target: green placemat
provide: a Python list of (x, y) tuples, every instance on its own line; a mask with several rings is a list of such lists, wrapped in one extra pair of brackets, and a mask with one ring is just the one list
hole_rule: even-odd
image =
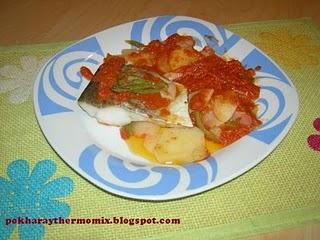
[[(272, 231), (286, 227), (291, 227), (307, 223), (320, 221), (320, 146), (316, 128), (320, 128), (314, 120), (320, 116), (319, 98), (320, 94), (320, 33), (316, 26), (308, 19), (247, 23), (227, 26), (227, 28), (239, 34), (253, 43), (273, 58), (291, 78), (298, 91), (300, 100), (300, 111), (296, 122), (286, 138), (281, 143), (261, 164), (240, 177), (222, 186), (198, 195), (178, 200), (163, 202), (136, 201), (115, 196), (95, 187), (68, 167), (57, 155), (46, 141), (39, 128), (34, 114), (31, 94), (35, 76), (43, 62), (59, 50), (65, 48), (69, 43), (45, 44), (28, 46), (0, 47), (0, 109), (1, 113), (0, 144), (1, 155), (0, 172), (0, 239), (142, 239), (146, 238), (159, 239), (225, 239)], [(118, 218), (134, 218), (179, 219), (181, 224), (148, 224), (140, 225), (118, 224), (53, 224), (45, 221), (32, 224), (33, 219), (38, 216), (77, 219), (89, 219)], [(31, 224), (17, 224), (23, 220)], [(308, 139), (313, 144), (308, 146)], [(23, 219), (17, 219), (20, 215)]]

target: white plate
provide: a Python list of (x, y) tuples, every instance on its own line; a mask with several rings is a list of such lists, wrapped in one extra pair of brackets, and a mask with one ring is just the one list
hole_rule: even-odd
[[(276, 63), (260, 50), (250, 43), (239, 36), (217, 25), (198, 19), (182, 16), (161, 16), (136, 21), (113, 27), (88, 37), (64, 49), (51, 58), (42, 68), (37, 78), (34, 89), (34, 105), (39, 124), (48, 141), (56, 152), (76, 171), (93, 183), (111, 193), (131, 198), (153, 200), (163, 200), (179, 198), (199, 193), (213, 188), (227, 182), (251, 169), (265, 158), (280, 142), (285, 136), (291, 127), (298, 113), (298, 96), (292, 82)], [(259, 118), (263, 121), (263, 126), (229, 146), (223, 149), (204, 161), (183, 166), (171, 166), (155, 165), (140, 157), (133, 155), (121, 139), (117, 128), (99, 125), (82, 111), (77, 104), (77, 99), (88, 83), (79, 73), (80, 67), (84, 65), (90, 68), (94, 72), (102, 62), (106, 53), (119, 54), (122, 49), (130, 47), (124, 41), (130, 39), (146, 43), (156, 39), (164, 39), (175, 32), (191, 35), (195, 38), (198, 50), (206, 45), (213, 47), (217, 53), (227, 55), (239, 60), (247, 67), (261, 66), (261, 70), (257, 74), (261, 88), (261, 94), (258, 102), (260, 106)], [(204, 35), (213, 35), (218, 41), (208, 40)]]

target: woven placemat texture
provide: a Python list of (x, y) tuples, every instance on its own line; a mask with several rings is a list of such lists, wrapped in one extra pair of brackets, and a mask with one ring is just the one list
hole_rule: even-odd
[[(313, 121), (320, 116), (320, 30), (308, 19), (293, 20), (248, 23), (225, 26), (230, 30), (249, 40), (276, 61), (292, 80), (299, 94), (300, 108), (298, 118), (286, 137), (274, 151), (262, 162), (252, 170), (230, 182), (207, 192), (179, 200), (160, 202), (136, 201), (112, 195), (98, 188), (80, 176), (65, 164), (48, 144), (39, 127), (33, 110), (32, 87), (36, 73), (43, 62), (58, 51), (66, 47), (69, 43), (48, 44), (27, 46), (0, 47), (0, 148), (1, 152), (0, 173), (0, 238), (19, 239), (141, 239), (145, 238), (160, 239), (220, 239), (225, 239), (254, 234), (307, 223), (320, 221), (320, 151), (311, 149), (306, 141), (311, 134), (320, 134), (313, 126)], [(10, 230), (5, 224), (4, 216), (18, 216), (18, 211), (35, 217), (40, 203), (29, 204), (34, 200), (37, 193), (42, 197), (39, 201), (48, 209), (42, 209), (46, 216), (52, 216), (50, 212), (61, 212), (61, 216), (72, 218), (99, 218), (103, 217), (148, 218), (180, 218), (180, 224), (145, 225), (61, 224), (34, 226), (10, 225)], [(27, 189), (32, 188), (31, 196), (23, 192), (17, 195), (23, 182), (23, 172), (29, 180)], [(43, 179), (42, 186), (36, 183), (37, 179)], [(45, 182), (51, 182), (51, 188)], [(40, 189), (45, 195), (40, 194)]]

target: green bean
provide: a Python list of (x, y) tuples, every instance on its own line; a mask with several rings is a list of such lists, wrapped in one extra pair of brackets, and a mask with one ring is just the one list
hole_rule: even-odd
[(134, 77), (129, 80), (129, 76), (127, 79), (123, 79), (123, 78), (118, 81), (117, 84), (112, 87), (112, 90), (116, 92), (127, 92), (143, 94), (156, 93), (161, 91), (162, 90), (166, 89), (167, 85), (163, 82), (155, 82), (147, 81), (141, 78)]
[(125, 42), (137, 48), (141, 48), (145, 47), (145, 45), (137, 41), (133, 40), (125, 40)]

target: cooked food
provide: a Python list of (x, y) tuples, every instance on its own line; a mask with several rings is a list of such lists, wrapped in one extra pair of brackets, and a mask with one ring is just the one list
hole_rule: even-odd
[(91, 116), (96, 118), (101, 123), (117, 126), (123, 126), (133, 121), (152, 121), (160, 124), (169, 126), (179, 124), (186, 126), (193, 127), (192, 122), (188, 112), (188, 93), (186, 88), (182, 85), (168, 80), (155, 72), (129, 65), (125, 65), (125, 59), (122, 57), (108, 55), (94, 76), (85, 90), (81, 95), (78, 101), (80, 106)]
[(122, 131), (131, 136), (144, 139), (143, 144), (146, 150), (153, 154), (158, 162), (170, 164), (175, 163), (175, 164), (192, 162), (201, 160), (209, 156), (209, 152), (205, 146), (205, 140), (204, 133), (196, 127), (161, 127), (156, 124), (148, 122), (134, 122), (124, 127)]
[(256, 116), (257, 108), (255, 101), (260, 95), (260, 88), (255, 83), (255, 70), (247, 69), (237, 60), (224, 58), (215, 54), (214, 50), (206, 46), (200, 52), (194, 49), (195, 42), (191, 36), (183, 36), (174, 34), (163, 41), (155, 40), (146, 45), (132, 40), (126, 41), (136, 48), (123, 50), (120, 55), (114, 56), (108, 54), (95, 74), (85, 67), (81, 67), (81, 74), (91, 81), (78, 100), (80, 106), (91, 116), (101, 123), (119, 127), (122, 138), (127, 142), (130, 150), (135, 153), (157, 162), (168, 164), (180, 164), (199, 161), (208, 157), (212, 152), (237, 140), (262, 124)]

